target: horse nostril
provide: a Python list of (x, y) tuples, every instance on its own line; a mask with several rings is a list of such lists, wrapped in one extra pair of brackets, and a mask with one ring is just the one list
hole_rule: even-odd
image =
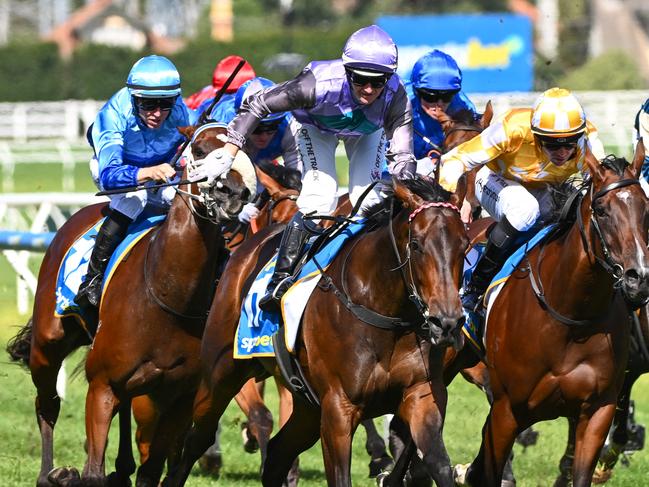
[(640, 280), (641, 278), (639, 273), (634, 269), (629, 269), (631, 270), (627, 270), (624, 274), (624, 280), (629, 284), (637, 284)]

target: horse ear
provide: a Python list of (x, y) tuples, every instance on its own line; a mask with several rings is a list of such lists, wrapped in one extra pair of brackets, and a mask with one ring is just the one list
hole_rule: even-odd
[(461, 208), (463, 202), (466, 196), (468, 184), (467, 173), (464, 173), (458, 180), (455, 192), (451, 195), (450, 202), (458, 208)]
[(393, 177), (393, 183), (394, 193), (395, 197), (401, 201), (404, 205), (406, 207), (413, 210), (421, 206), (424, 202), (419, 196), (414, 193), (404, 184), (398, 179)]
[(643, 139), (639, 137), (635, 150), (634, 157), (632, 163), (632, 172), (635, 178), (639, 178), (642, 166), (645, 160), (645, 156), (646, 154)]
[(189, 140), (191, 140), (191, 139), (193, 135), (196, 130), (196, 126), (190, 125), (191, 126), (177, 127), (178, 132), (179, 132)]
[(483, 130), (489, 126), (492, 120), (493, 116), (493, 109), (492, 105), (491, 100), (489, 100), (486, 105), (485, 110), (481, 118), (480, 124)]
[(254, 166), (257, 177), (260, 182), (269, 192), (271, 196), (275, 194), (281, 190), (282, 186), (270, 176), (266, 173), (256, 164)]
[(594, 182), (601, 181), (604, 177), (604, 170), (602, 166), (590, 149), (587, 146), (584, 161), (588, 168), (588, 170)]

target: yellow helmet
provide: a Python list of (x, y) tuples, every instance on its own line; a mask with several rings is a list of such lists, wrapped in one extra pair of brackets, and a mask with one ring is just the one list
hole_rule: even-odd
[(573, 140), (577, 139), (585, 133), (586, 125), (586, 118), (583, 108), (574, 95), (567, 90), (555, 87), (548, 90), (539, 96), (534, 105), (531, 121), (531, 129), (534, 134), (542, 138)]

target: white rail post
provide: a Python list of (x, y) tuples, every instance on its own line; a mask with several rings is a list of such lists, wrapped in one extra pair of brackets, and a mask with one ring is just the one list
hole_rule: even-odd
[(57, 147), (61, 160), (63, 168), (62, 183), (62, 188), (64, 192), (73, 192), (75, 188), (75, 176), (74, 178), (75, 163), (69, 142), (66, 140), (57, 141)]
[(14, 180), (15, 162), (8, 143), (4, 142), (0, 142), (0, 158), (2, 166), (2, 188), (4, 193), (8, 193), (14, 191)]

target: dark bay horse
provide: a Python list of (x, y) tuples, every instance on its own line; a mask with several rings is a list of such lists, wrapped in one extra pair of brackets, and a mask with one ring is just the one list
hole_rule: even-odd
[[(457, 343), (463, 318), (458, 292), (464, 251), (468, 242), (457, 208), (465, 194), (462, 184), (453, 197), (428, 180), (417, 179), (394, 183), (394, 194), (377, 214), (384, 215), (372, 229), (347, 243), (325, 273), (328, 285), (316, 289), (308, 302), (297, 347), (299, 360), (322, 405), (321, 409), (309, 407), (304, 401), (295, 401), (291, 418), (270, 442), (262, 480), (264, 485), (282, 485), (295, 458), (322, 437), (326, 473), (329, 485), (350, 485), (350, 454), (353, 434), (360, 421), (398, 410), (410, 426), (414, 437), (439, 485), (453, 486), (450, 466), (441, 435), (447, 393), (441, 382), (441, 359), (445, 346)], [(246, 241), (229, 261), (214, 298), (221, 304), (212, 308), (204, 336), (201, 355), (206, 370), (195, 400), (194, 424), (187, 438), (178, 470), (171, 473), (164, 486), (184, 485), (192, 465), (210, 443), (219, 418), (232, 398), (249, 377), (263, 377), (276, 368), (272, 360), (235, 360), (232, 355), (233, 341), (243, 299), (257, 270), (263, 266), (277, 246), (280, 228), (270, 227)], [(333, 287), (345, 289), (352, 301), (366, 307), (371, 316), (397, 317), (410, 323), (410, 327), (386, 330), (363, 323), (352, 314), (331, 291)], [(390, 202), (398, 208), (392, 215), (389, 209)], [(415, 306), (409, 295), (417, 296)]]
[(647, 232), (649, 225), (648, 200), (639, 186), (637, 178), (645, 151), (637, 151), (631, 168), (625, 160), (610, 156), (599, 163), (589, 152), (585, 160), (590, 178), (575, 202), (575, 222), (566, 224), (546, 242), (530, 251), (500, 292), (488, 312), (486, 338), (486, 360), (493, 394), (493, 403), (484, 426), (480, 451), (466, 473), (466, 483), (475, 486), (500, 485), (505, 464), (517, 434), (536, 422), (563, 416), (569, 419), (571, 442), (574, 446), (572, 468), (572, 485), (580, 487), (591, 485), (591, 479), (600, 451), (614, 415), (618, 393), (622, 385), (629, 346), (628, 311), (644, 304), (649, 296), (649, 253), (647, 249)]
[[(175, 198), (164, 224), (141, 240), (131, 250), (126, 263), (117, 268), (105, 293), (99, 314), (99, 326), (94, 337), (73, 318), (54, 317), (56, 277), (61, 260), (72, 243), (96, 221), (106, 205), (96, 205), (82, 209), (59, 230), (42, 263), (34, 305), (34, 313), (21, 338), (31, 340), (29, 363), (34, 383), (37, 389), (36, 412), (42, 439), (42, 460), (37, 486), (78, 484), (78, 473), (72, 469), (53, 469), (53, 433), (60, 407), (60, 399), (56, 393), (56, 379), (62, 360), (77, 347), (93, 343), (86, 369), (88, 378), (100, 377), (89, 389), (87, 424), (89, 461), (84, 472), (84, 485), (105, 485), (103, 455), (108, 427), (113, 414), (120, 411), (120, 443), (115, 480), (125, 482), (134, 470), (130, 433), (130, 395), (147, 392), (154, 387), (173, 387), (157, 398), (162, 405), (171, 406), (183, 393), (183, 373), (197, 362), (193, 358), (198, 350), (202, 328), (213, 293), (216, 269), (223, 242), (217, 221), (236, 215), (250, 194), (237, 171), (231, 171), (222, 183), (199, 189), (195, 183)], [(155, 452), (159, 458), (169, 445), (163, 445), (170, 435), (157, 443), (160, 451)], [(167, 425), (156, 433), (163, 437), (176, 427)], [(114, 368), (101, 369), (103, 357), (114, 364)], [(166, 353), (180, 358), (167, 364)], [(158, 466), (152, 463), (154, 476)], [(115, 380), (110, 385), (101, 380)], [(192, 397), (186, 401), (191, 406)]]

